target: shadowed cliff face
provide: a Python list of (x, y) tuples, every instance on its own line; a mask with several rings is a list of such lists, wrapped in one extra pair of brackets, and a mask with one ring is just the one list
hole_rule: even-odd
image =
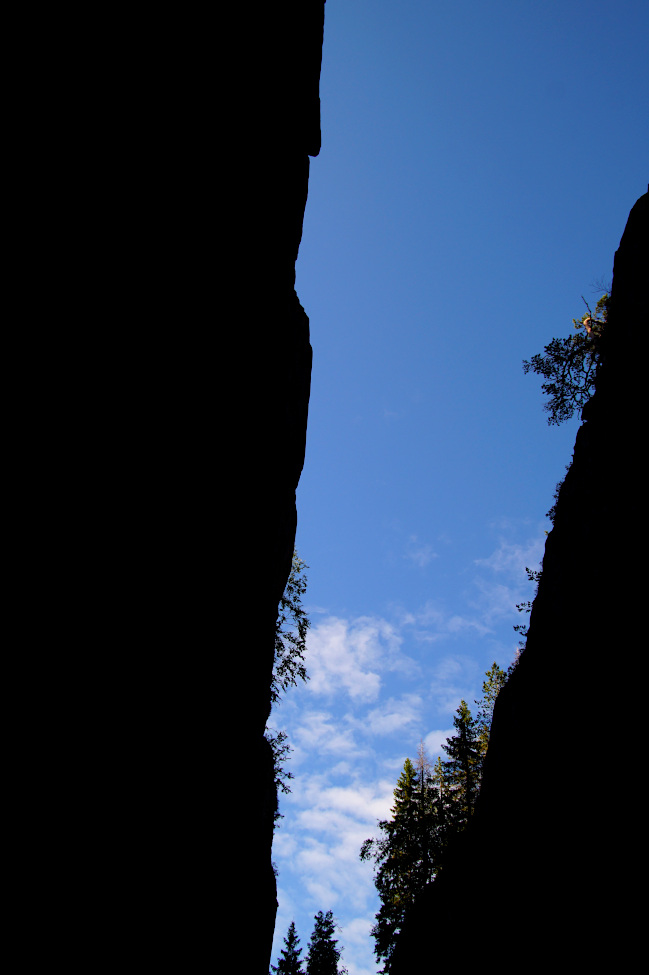
[[(644, 414), (640, 409), (646, 348), (649, 193), (634, 205), (615, 258), (612, 298), (595, 393), (585, 409), (570, 468), (560, 492), (553, 529), (547, 540), (540, 585), (532, 610), (527, 646), (515, 671), (497, 701), (479, 805), (474, 821), (441, 877), (425, 891), (401, 937), (394, 960), (395, 975), (430, 970), (461, 955), (492, 961), (499, 969), (512, 970), (538, 964), (575, 968), (608, 965), (623, 971), (635, 960), (643, 925), (637, 881), (645, 829), (641, 808), (634, 799), (643, 766), (645, 732), (637, 697), (644, 690), (643, 628), (645, 532)], [(613, 727), (598, 726), (598, 710), (601, 702), (619, 715)]]
[[(228, 162), (231, 181), (223, 186), (226, 207), (237, 208), (228, 245), (232, 270), (228, 290), (233, 316), (223, 322), (225, 344), (224, 381), (233, 383), (223, 419), (228, 446), (225, 469), (227, 503), (221, 508), (227, 541), (229, 643), (223, 647), (225, 655), (233, 654), (235, 706), (229, 713), (228, 740), (235, 744), (235, 766), (246, 780), (222, 841), (226, 855), (236, 848), (237, 861), (228, 877), (238, 931), (244, 924), (246, 971), (268, 972), (276, 909), (276, 888), (271, 863), (271, 848), (276, 800), (271, 752), (263, 736), (269, 711), (277, 607), (290, 572), (297, 518), (295, 494), (304, 461), (311, 369), (310, 323), (294, 291), (295, 269), (308, 190), (309, 158), (320, 150), (319, 84), (325, 0), (255, 7), (255, 19), (243, 27), (245, 60), (239, 80), (250, 97), (235, 125), (237, 136)], [(238, 91), (237, 105), (245, 103)]]
[[(304, 457), (311, 360), (308, 320), (294, 293), (295, 267), (308, 188), (309, 156), (319, 153), (319, 82), (325, 0), (249, 0), (210, 8), (87, 10), (80, 25), (58, 15), (46, 22), (33, 87), (33, 151), (24, 153), (39, 170), (34, 191), (34, 266), (25, 261), (44, 314), (35, 314), (35, 417), (25, 441), (36, 458), (27, 523), (35, 521), (32, 575), (23, 587), (30, 619), (22, 720), (30, 748), (22, 767), (34, 786), (24, 847), (29, 861), (17, 910), (38, 933), (28, 948), (79, 972), (140, 968), (220, 972), (227, 948), (239, 952), (250, 975), (268, 972), (276, 904), (271, 848), (275, 798), (271, 757), (263, 737), (270, 701), (276, 607), (289, 573), (296, 521), (295, 492)], [(57, 296), (75, 307), (73, 329), (47, 328)], [(43, 629), (32, 637), (31, 616)]]

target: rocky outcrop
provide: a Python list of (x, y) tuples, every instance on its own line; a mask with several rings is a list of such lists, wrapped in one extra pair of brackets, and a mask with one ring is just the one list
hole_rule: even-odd
[(80, 972), (142, 968), (219, 972), (233, 951), (239, 968), (254, 975), (268, 973), (276, 900), (271, 851), (274, 792), (272, 763), (262, 735), (269, 710), (277, 603), (289, 572), (296, 520), (295, 491), (304, 457), (311, 360), (308, 320), (294, 292), (294, 271), (308, 186), (309, 156), (319, 153), (319, 83), (325, 0), (228, 2), (212, 7), (88, 9), (82, 18), (50, 17), (28, 98), (33, 117), (25, 168), (37, 202), (30, 205), (28, 270), (34, 371), (25, 382), (28, 428), (22, 440), (34, 470), (25, 477), (26, 580), (21, 579), (25, 679), (11, 685), (22, 696), (17, 727), (27, 747), (19, 765), (33, 793), (16, 790), (26, 827), (19, 849), (22, 885), (15, 899), (34, 968), (56, 965)]
[(276, 908), (275, 880), (271, 864), (273, 817), (276, 801), (271, 754), (263, 735), (269, 713), (276, 610), (290, 571), (296, 528), (296, 489), (304, 461), (311, 368), (310, 324), (295, 292), (295, 268), (308, 189), (309, 159), (320, 150), (319, 82), (325, 1), (297, 2), (257, 6), (255, 20), (245, 27), (247, 43), (241, 81), (249, 93), (230, 160), (232, 182), (223, 188), (231, 208), (233, 186), (237, 207), (227, 250), (235, 259), (227, 290), (236, 297), (231, 320), (222, 324), (234, 333), (227, 336), (228, 357), (223, 361), (223, 379), (232, 384), (224, 420), (229, 446), (224, 458), (227, 505), (218, 502), (227, 525), (228, 596), (223, 610), (228, 614), (230, 641), (222, 653), (234, 655), (236, 698), (229, 719), (228, 739), (235, 747), (244, 791), (223, 839), (225, 852), (238, 850), (229, 885), (238, 919), (246, 924), (246, 972), (268, 972)]
[(435, 969), (460, 959), (485, 962), (505, 971), (548, 968), (630, 970), (638, 954), (643, 925), (640, 889), (645, 841), (641, 798), (646, 730), (639, 697), (644, 694), (644, 562), (646, 557), (643, 393), (646, 357), (649, 197), (647, 193), (633, 206), (615, 258), (612, 296), (595, 393), (584, 411), (571, 466), (558, 497), (554, 527), (547, 539), (541, 580), (532, 611), (526, 649), (496, 705), (481, 795), (475, 820), (440, 877), (424, 893), (401, 937), (394, 961), (394, 975)]

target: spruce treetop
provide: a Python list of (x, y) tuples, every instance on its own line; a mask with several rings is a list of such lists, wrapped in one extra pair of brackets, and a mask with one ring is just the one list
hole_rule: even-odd
[(313, 932), (310, 939), (306, 963), (306, 975), (343, 975), (348, 970), (337, 967), (343, 950), (337, 947), (338, 943), (334, 937), (335, 925), (332, 910), (325, 912), (320, 911), (316, 914)]
[(274, 975), (304, 975), (302, 964), (300, 957), (303, 949), (298, 947), (300, 942), (296, 932), (295, 923), (292, 921), (289, 926), (288, 933), (284, 940), (285, 948), (281, 950), (277, 966), (271, 965), (271, 970)]

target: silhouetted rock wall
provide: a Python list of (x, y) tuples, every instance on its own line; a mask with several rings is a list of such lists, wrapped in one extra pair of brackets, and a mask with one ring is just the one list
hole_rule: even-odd
[(225, 466), (228, 504), (222, 511), (227, 523), (228, 602), (224, 608), (232, 624), (230, 645), (222, 649), (235, 655), (238, 674), (233, 685), (227, 737), (236, 750), (241, 800), (236, 802), (224, 841), (224, 853), (236, 849), (241, 855), (233, 874), (236, 908), (246, 924), (245, 967), (252, 974), (268, 972), (276, 911), (276, 888), (271, 863), (271, 846), (276, 799), (270, 750), (263, 736), (269, 712), (277, 606), (289, 575), (296, 531), (296, 489), (304, 462), (311, 369), (309, 322), (294, 290), (295, 270), (308, 187), (309, 159), (320, 150), (319, 84), (325, 0), (256, 6), (255, 19), (246, 25), (241, 74), (232, 84), (243, 83), (249, 95), (237, 120), (238, 137), (229, 148), (232, 182), (221, 187), (229, 207), (234, 186), (238, 209), (227, 244), (229, 261), (235, 260), (227, 291), (235, 296), (231, 318), (222, 324), (234, 334), (227, 336), (228, 357), (223, 361), (223, 380), (232, 384), (223, 421), (231, 438)]
[(226, 2), (214, 6), (85, 10), (82, 17), (58, 11), (42, 22), (26, 96), (25, 181), (31, 185), (19, 260), (29, 281), (30, 352), (23, 358), (26, 428), (22, 441), (32, 469), (20, 476), (25, 487), (26, 581), (21, 580), (25, 677), (17, 683), (25, 780), (35, 783), (32, 797), (19, 799), (28, 826), (20, 850), (28, 860), (17, 901), (33, 954), (42, 948), (45, 962), (81, 972), (141, 968), (219, 972), (234, 949), (241, 971), (267, 974), (276, 905), (270, 850), (275, 797), (271, 759), (262, 735), (269, 710), (276, 610), (290, 567), (296, 521), (295, 492), (304, 458), (311, 361), (308, 320), (294, 292), (294, 272), (308, 187), (309, 157), (320, 150), (319, 86), (325, 0)]
[(647, 305), (649, 202), (647, 193), (633, 206), (615, 258), (611, 305), (594, 395), (584, 411), (571, 466), (560, 492), (554, 525), (546, 543), (542, 577), (532, 611), (526, 649), (496, 705), (482, 789), (475, 820), (445, 870), (424, 893), (401, 937), (394, 962), (394, 975), (432, 970), (466, 958), (508, 971), (553, 968), (580, 970), (630, 970), (642, 948), (644, 921), (641, 895), (646, 851), (642, 791), (646, 730), (644, 715), (645, 649), (646, 476), (644, 470)]

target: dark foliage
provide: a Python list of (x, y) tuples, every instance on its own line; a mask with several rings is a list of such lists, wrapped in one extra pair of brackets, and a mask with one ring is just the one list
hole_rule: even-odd
[(443, 747), (448, 757), (445, 761), (440, 757), (432, 769), (421, 744), (416, 764), (407, 758), (395, 789), (391, 819), (378, 822), (381, 837), (365, 839), (360, 852), (360, 859), (371, 861), (376, 865), (374, 882), (381, 901), (381, 906), (371, 933), (375, 940), (375, 955), (383, 964), (382, 973), (389, 973), (396, 942), (407, 915), (422, 889), (435, 879), (442, 869), (449, 844), (465, 827), (473, 813), (486, 753), (493, 710), (498, 693), (515, 665), (504, 672), (495, 662), (486, 674), (477, 719), (473, 717), (466, 703), (462, 701), (454, 719), (455, 732)]
[(338, 946), (338, 941), (334, 938), (335, 924), (332, 911), (323, 912), (319, 911), (315, 917), (315, 924), (310, 940), (306, 963), (306, 975), (346, 975), (347, 969), (338, 967), (342, 951)]
[(572, 319), (577, 333), (565, 338), (553, 338), (544, 349), (544, 354), (536, 354), (529, 360), (524, 360), (523, 369), (525, 373), (532, 371), (545, 379), (541, 389), (549, 397), (543, 408), (548, 414), (549, 425), (558, 425), (569, 419), (587, 403), (594, 390), (595, 375), (600, 355), (602, 330), (607, 321), (609, 296), (607, 292), (598, 300), (595, 313), (586, 305), (588, 312), (580, 320)]
[(289, 927), (287, 935), (284, 940), (285, 948), (281, 950), (277, 966), (271, 965), (271, 971), (277, 975), (304, 975), (302, 964), (300, 957), (303, 949), (298, 947), (300, 942), (296, 932), (295, 923), (292, 921)]
[[(283, 694), (288, 688), (308, 679), (305, 663), (306, 637), (310, 622), (302, 606), (302, 597), (306, 591), (307, 581), (304, 570), (308, 567), (294, 551), (291, 572), (279, 605), (275, 634), (275, 658), (271, 689), (272, 707), (277, 707)], [(284, 767), (291, 751), (286, 732), (267, 727), (265, 736), (272, 749), (276, 790), (286, 793), (291, 791), (289, 782), (294, 776)], [(283, 815), (276, 809), (274, 822), (276, 827)]]

